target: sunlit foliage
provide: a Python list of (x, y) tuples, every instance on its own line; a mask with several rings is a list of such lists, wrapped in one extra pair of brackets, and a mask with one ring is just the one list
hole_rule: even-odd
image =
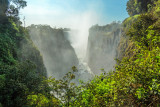
[[(27, 31), (22, 27), (18, 25), (13, 17), (9, 19), (4, 24), (0, 24), (0, 89), (0, 106), (8, 107), (11, 106), (21, 107), (22, 106), (33, 106), (40, 107), (38, 106), (73, 107), (112, 107), (116, 106), (125, 107), (123, 106), (132, 107), (160, 107), (160, 19), (159, 12), (160, 0), (156, 1), (150, 0), (146, 2), (143, 0), (129, 0), (128, 5), (127, 3), (129, 15), (140, 14), (136, 16), (128, 18), (122, 23), (125, 27), (125, 31), (126, 35), (131, 39), (125, 51), (124, 56), (121, 60), (117, 60), (117, 64), (114, 71), (107, 73), (103, 73), (87, 83), (83, 83), (82, 80), (80, 85), (76, 86), (72, 81), (76, 78), (74, 73), (78, 72), (76, 67), (72, 67), (73, 72), (70, 72), (65, 75), (63, 79), (57, 80), (53, 78), (46, 79), (43, 75), (36, 70), (36, 65), (30, 60), (21, 60), (18, 56), (22, 51), (20, 41), (24, 40), (25, 42), (29, 41), (29, 37), (24, 35), (27, 35)], [(106, 26), (109, 28), (111, 26)]]

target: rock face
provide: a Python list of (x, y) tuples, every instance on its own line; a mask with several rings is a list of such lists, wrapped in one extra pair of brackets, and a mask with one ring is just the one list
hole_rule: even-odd
[(87, 50), (87, 54), (86, 56), (87, 62), (92, 71), (93, 72), (98, 75), (99, 73), (100, 75), (101, 71), (100, 69), (104, 69), (107, 72), (113, 69), (116, 63), (115, 59), (117, 55), (117, 49), (120, 39), (121, 33), (120, 24), (114, 22), (109, 25), (104, 26), (100, 26), (96, 25), (90, 28), (89, 33), (88, 43)]
[(77, 66), (78, 64), (78, 59), (76, 55), (74, 50), (67, 39), (64, 36), (63, 30), (61, 29), (54, 29), (49, 26), (45, 25), (30, 25), (32, 26), (28, 27), (30, 34), (32, 40), (36, 46), (40, 51), (43, 57), (44, 63), (47, 70), (47, 74), (49, 78), (51, 76), (57, 78), (55, 79), (59, 79), (63, 77), (67, 72), (71, 71), (72, 66)]

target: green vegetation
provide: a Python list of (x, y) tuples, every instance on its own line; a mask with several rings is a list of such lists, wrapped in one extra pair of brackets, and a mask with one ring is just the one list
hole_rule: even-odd
[(159, 2), (160, 1), (156, 2), (155, 3), (156, 7), (154, 7), (152, 11), (147, 13), (131, 17), (127, 19), (122, 23), (125, 24), (130, 24), (130, 26), (125, 26), (126, 35), (130, 37), (130, 43), (129, 43), (124, 56), (122, 60), (117, 62), (118, 64), (115, 71), (108, 74), (107, 75), (103, 74), (102, 75), (97, 77), (89, 83), (85, 85), (85, 87), (80, 95), (75, 102), (77, 107), (82, 106), (88, 107), (91, 106), (99, 106), (103, 107), (108, 106), (129, 106), (127, 107), (133, 106), (137, 107), (138, 106), (145, 106), (143, 107), (152, 106), (156, 107), (160, 106), (160, 50), (160, 32), (159, 21), (160, 17), (156, 16), (155, 15), (155, 9), (157, 12), (157, 6)]
[[(42, 57), (41, 57), (39, 52), (34, 46), (32, 42), (29, 38), (29, 36), (26, 30), (21, 26), (19, 24), (18, 16), (7, 16), (7, 15), (3, 18), (6, 21), (0, 22), (0, 105), (5, 107), (9, 107), (14, 106), (19, 107), (23, 106), (27, 104), (27, 96), (32, 92), (43, 93), (44, 89), (43, 92), (40, 88), (36, 88), (39, 87), (41, 83), (42, 85), (43, 76), (45, 77), (46, 76), (46, 72), (45, 68), (43, 64)], [(31, 48), (30, 49), (30, 56), (27, 52), (26, 53), (22, 47), (22, 46), (26, 46), (25, 49)], [(19, 5), (19, 9), (24, 6), (22, 6), (19, 2), (21, 1), (14, 1), (15, 5)], [(40, 64), (40, 67), (36, 67), (39, 66)]]
[(96, 77), (90, 82), (84, 85), (81, 92), (74, 102), (74, 106), (78, 107), (82, 106), (89, 107), (93, 106), (94, 107), (99, 107), (97, 106), (104, 107), (125, 106), (129, 107), (132, 106), (136, 107), (140, 106), (145, 107), (152, 107), (150, 106), (156, 107), (160, 106), (160, 50), (160, 29), (159, 22), (160, 18), (157, 13), (160, 0), (159, 2), (155, 2), (155, 6), (151, 11), (147, 13), (134, 16), (127, 19), (122, 23), (129, 26), (125, 26), (125, 33), (130, 39), (122, 60), (117, 60), (118, 65), (116, 66), (116, 70), (107, 74), (101, 74), (100, 76)]
[(130, 28), (133, 23), (134, 22), (135, 22), (140, 15), (136, 15), (132, 16), (128, 18), (125, 19), (122, 24), (123, 24), (123, 31), (128, 32), (126, 31), (130, 29), (127, 28)]
[(108, 74), (103, 74), (97, 77), (90, 82), (86, 84), (80, 94), (75, 102), (75, 106), (80, 107), (78, 106), (87, 107), (93, 106), (95, 107), (99, 106), (103, 107), (108, 106), (126, 106), (128, 107), (133, 106), (137, 107), (138, 106), (145, 106), (143, 107), (151, 106), (156, 107), (160, 106), (160, 50), (160, 32), (159, 21), (160, 17), (157, 15), (157, 9), (159, 1), (155, 2), (155, 6), (152, 11), (147, 13), (135, 16), (131, 18), (125, 19), (127, 20), (122, 23), (130, 25), (125, 27), (125, 31), (126, 35), (130, 37), (129, 43), (125, 51), (123, 59), (117, 62), (118, 64), (115, 71)]
[(129, 0), (127, 3), (127, 11), (130, 16), (133, 16), (137, 14), (142, 14), (143, 13), (150, 12), (155, 5), (154, 3), (156, 3), (154, 2), (159, 0)]
[(98, 31), (99, 30), (105, 32), (112, 32), (116, 29), (119, 29), (121, 25), (121, 22), (120, 21), (116, 22), (115, 21), (110, 24), (105, 25), (107, 26), (100, 26), (97, 24), (93, 26), (88, 30), (92, 31)]
[[(83, 83), (81, 80), (81, 85), (77, 86), (71, 81), (75, 78), (74, 72), (78, 72), (76, 67), (72, 67), (73, 72), (70, 72), (65, 75), (63, 79), (59, 80), (52, 78), (46, 79), (45, 69), (44, 67), (40, 68), (39, 67), (43, 66), (42, 59), (39, 52), (35, 47), (31, 41), (29, 37), (28, 32), (21, 26), (19, 26), (17, 16), (6, 16), (5, 23), (0, 23), (0, 91), (0, 106), (8, 107), (13, 106), (19, 107), (24, 106), (33, 106), (40, 107), (38, 106), (71, 107), (110, 107), (114, 106), (141, 107), (160, 107), (160, 19), (159, 12), (160, 0), (150, 0), (146, 2), (143, 0), (129, 0), (127, 7), (129, 13), (132, 17), (127, 19), (123, 22), (124, 28), (125, 26), (124, 32), (130, 40), (127, 40), (128, 44), (124, 53), (122, 60), (117, 60), (116, 70), (111, 72), (107, 74), (105, 72), (100, 75), (95, 77), (94, 79), (87, 83)], [(104, 31), (111, 27), (107, 25)], [(29, 56), (27, 53), (28, 49), (30, 51)], [(152, 8), (147, 8), (151, 5)], [(132, 16), (138, 13), (139, 15)], [(42, 65), (38, 67), (38, 65)]]

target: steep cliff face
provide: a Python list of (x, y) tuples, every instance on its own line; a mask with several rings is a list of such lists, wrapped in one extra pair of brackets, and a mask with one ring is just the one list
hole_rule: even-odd
[(32, 25), (29, 27), (28, 28), (30, 32), (30, 35), (32, 40), (36, 46), (40, 51), (43, 57), (44, 63), (47, 70), (47, 74), (49, 78), (49, 76), (56, 77), (56, 79), (59, 79), (63, 77), (67, 72), (71, 71), (72, 66), (74, 66), (78, 65), (78, 59), (76, 55), (74, 50), (67, 39), (64, 36), (63, 30), (61, 29), (54, 29), (49, 26), (36, 25)]
[(104, 26), (100, 26), (96, 25), (90, 28), (89, 33), (88, 43), (87, 52), (87, 62), (93, 73), (94, 72), (96, 74), (101, 74), (100, 69), (104, 69), (107, 73), (110, 69), (111, 71), (116, 63), (115, 59), (117, 55), (117, 48), (119, 43), (121, 32), (120, 28), (120, 24), (118, 23), (112, 23), (112, 24)]

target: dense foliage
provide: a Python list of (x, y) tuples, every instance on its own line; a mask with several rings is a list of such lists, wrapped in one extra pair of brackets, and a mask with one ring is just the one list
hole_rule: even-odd
[(97, 24), (93, 26), (88, 30), (93, 31), (98, 31), (99, 30), (105, 32), (112, 32), (116, 30), (114, 29), (119, 29), (121, 25), (121, 23), (119, 20), (118, 22), (114, 21), (110, 24), (108, 24), (104, 26), (100, 26)]
[[(134, 107), (143, 106), (152, 106), (156, 107), (160, 106), (160, 50), (160, 40), (159, 21), (160, 19), (158, 15), (156, 15), (158, 11), (157, 8), (159, 5), (159, 1), (155, 3), (155, 6), (152, 11), (147, 13), (136, 16), (136, 20), (130, 21), (127, 22), (130, 23), (130, 26), (125, 26), (126, 32), (126, 33), (130, 38), (130, 43), (128, 44), (128, 48), (126, 49), (125, 54), (122, 60), (118, 61), (118, 65), (116, 67), (116, 71), (112, 72), (108, 74), (107, 75), (103, 74), (100, 76), (94, 78), (90, 83), (86, 84), (81, 93), (78, 97), (76, 101), (74, 102), (76, 107), (83, 106), (87, 107), (90, 106), (102, 106), (100, 107), (109, 106), (136, 106)], [(126, 20), (125, 23), (127, 23)]]
[[(103, 73), (99, 76), (96, 76), (94, 79), (87, 83), (83, 83), (81, 80), (81, 85), (77, 86), (71, 81), (75, 78), (74, 72), (78, 72), (76, 67), (72, 67), (73, 72), (70, 72), (65, 75), (63, 79), (59, 80), (52, 78), (47, 79), (43, 77), (45, 74), (39, 72), (36, 67), (36, 60), (32, 61), (31, 58), (36, 59), (40, 56), (38, 52), (30, 40), (27, 31), (22, 27), (17, 25), (17, 20), (16, 16), (10, 16), (6, 20), (5, 24), (0, 23), (0, 92), (0, 106), (8, 107), (9, 106), (37, 106), (35, 107), (44, 106), (56, 106), (79, 107), (110, 107), (114, 106), (141, 107), (160, 107), (160, 14), (159, 16), (160, 10), (159, 8), (160, 4), (160, 0), (147, 0), (147, 2), (144, 0), (128, 0), (127, 6), (128, 14), (134, 17), (127, 18), (123, 23), (124, 27), (125, 27), (124, 32), (129, 38), (127, 47), (123, 56), (122, 60), (117, 60), (116, 70), (110, 72), (106, 74), (102, 68)], [(20, 47), (22, 42), (29, 43), (32, 48), (31, 53), (34, 53), (32, 57), (30, 56), (26, 56), (24, 48)], [(104, 30), (111, 29), (111, 26), (106, 26), (106, 29), (102, 29)], [(132, 15), (139, 14), (135, 16)], [(98, 27), (95, 29), (99, 29)]]
[[(45, 76), (45, 69), (43, 69), (44, 71), (40, 73), (41, 72), (38, 73), (36, 65), (36, 63), (33, 63), (32, 60), (28, 60), (26, 59), (20, 60), (22, 59), (18, 56), (25, 56), (22, 54), (26, 54), (27, 53), (22, 53), (23, 51), (21, 47), (21, 41), (25, 41), (29, 40), (26, 33), (25, 32), (24, 28), (20, 27), (16, 27), (18, 26), (11, 20), (6, 23), (7, 24), (0, 25), (0, 72), (0, 84), (1, 82), (0, 91), (0, 103), (4, 106), (21, 106), (25, 104), (26, 102), (25, 100), (27, 96), (30, 92), (35, 91), (37, 92), (41, 90), (37, 89), (42, 80), (41, 76)], [(36, 54), (36, 55), (40, 57), (40, 54)], [(38, 59), (37, 57), (37, 61), (43, 61)], [(31, 48), (32, 47), (34, 46), (30, 44)], [(31, 56), (27, 56), (30, 57), (34, 57), (33, 55)], [(31, 50), (29, 51), (33, 52), (35, 51)], [(32, 48), (35, 49), (36, 51), (36, 48)]]
[[(46, 71), (42, 61), (42, 57), (41, 57), (39, 52), (34, 46), (32, 42), (29, 37), (28, 32), (21, 26), (16, 22), (21, 22), (18, 20), (18, 16), (7, 16), (7, 14), (2, 18), (5, 20), (1, 20), (0, 25), (0, 106), (9, 107), (14, 106), (19, 107), (23, 106), (27, 104), (27, 96), (32, 92), (43, 93), (45, 90), (45, 93), (50, 91), (46, 91), (47, 89), (42, 90), (39, 88), (42, 83), (43, 77), (42, 79), (43, 75), (45, 78), (46, 74)], [(13, 2), (17, 5), (19, 5), (19, 9), (25, 5), (21, 5), (20, 0), (17, 1), (15, 0), (11, 2)], [(10, 2), (3, 0), (0, 1), (0, 2), (5, 4), (6, 3), (7, 3), (6, 10), (9, 9), (9, 4)], [(29, 52), (33, 54), (30, 55), (25, 52), (22, 46), (26, 46), (26, 49), (30, 48)], [(5, 15), (2, 12), (1, 15)], [(40, 67), (37, 67), (39, 63)], [(1, 9), (4, 7), (0, 7)]]
[[(160, 12), (156, 9), (159, 5), (159, 1), (155, 3), (155, 7), (153, 7), (152, 11), (147, 13), (136, 16), (136, 21), (135, 19), (131, 22), (132, 21), (128, 21), (130, 24), (130, 26), (125, 26), (126, 32), (126, 33), (130, 38), (130, 43), (129, 43), (124, 56), (122, 60), (117, 62), (118, 64), (116, 67), (116, 71), (112, 72), (108, 74), (103, 74), (100, 76), (96, 77), (92, 81), (88, 83), (83, 86), (81, 92), (76, 99), (73, 105), (78, 107), (81, 106), (83, 107), (96, 106), (106, 107), (104, 106), (136, 106), (134, 107), (143, 106), (152, 106), (156, 107), (160, 106), (160, 50), (160, 40), (159, 21), (160, 19), (157, 12)], [(127, 23), (126, 20), (125, 23)]]
[[(76, 92), (73, 97), (71, 93), (68, 94), (64, 93), (65, 97), (69, 96), (68, 98), (73, 100), (63, 100), (59, 105), (74, 107), (105, 107), (124, 106), (131, 107), (129, 106), (137, 107), (141, 106), (142, 107), (156, 107), (160, 106), (160, 30), (159, 21), (160, 23), (160, 18), (158, 14), (159, 11), (157, 7), (159, 6), (160, 1), (157, 1), (151, 11), (147, 13), (138, 15), (129, 19), (129, 21), (124, 21), (122, 25), (128, 25), (125, 28), (124, 33), (130, 38), (122, 60), (117, 60), (116, 70), (106, 74), (105, 72), (100, 75), (96, 77), (88, 83), (82, 83), (80, 86), (71, 88), (70, 92)], [(65, 90), (66, 93), (68, 89), (67, 87), (63, 89), (60, 84), (62, 80), (59, 81), (50, 83), (52, 84), (58, 83), (53, 90), (58, 90), (62, 89)], [(58, 86), (60, 87), (57, 89)], [(54, 81), (56, 80), (51, 80)]]
[(155, 4), (153, 3), (158, 0), (129, 0), (127, 3), (127, 10), (129, 15), (132, 16), (136, 15), (137, 14), (145, 13), (149, 11), (151, 11)]

